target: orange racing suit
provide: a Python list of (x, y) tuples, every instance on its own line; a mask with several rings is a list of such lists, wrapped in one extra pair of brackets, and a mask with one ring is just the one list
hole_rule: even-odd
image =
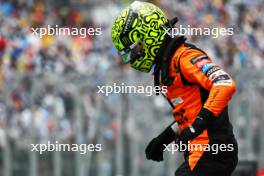
[[(181, 130), (191, 125), (203, 107), (211, 112), (214, 119), (207, 129), (202, 132), (198, 137), (190, 141), (191, 144), (209, 144), (218, 143), (216, 144), (229, 143), (225, 140), (233, 136), (233, 131), (232, 126), (229, 120), (227, 108), (228, 103), (235, 91), (236, 87), (235, 83), (227, 73), (210, 59), (207, 54), (192, 45), (182, 43), (173, 54), (169, 66), (169, 77), (173, 78), (173, 82), (167, 87), (167, 92), (166, 96), (173, 106), (173, 114), (175, 119), (178, 123)], [(193, 170), (203, 155), (205, 151), (189, 151), (188, 156), (188, 164), (191, 171)]]

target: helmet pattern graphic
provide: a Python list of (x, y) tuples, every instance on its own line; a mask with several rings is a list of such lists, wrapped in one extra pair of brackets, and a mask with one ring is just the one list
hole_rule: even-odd
[(160, 28), (160, 25), (168, 26), (168, 21), (163, 12), (156, 6), (150, 3), (136, 1), (123, 10), (114, 22), (112, 29), (112, 40), (115, 46), (119, 52), (125, 52), (129, 51), (130, 47), (138, 42), (143, 42), (143, 47), (144, 55), (141, 57), (130, 61), (131, 66), (136, 69), (143, 72), (148, 72), (150, 71), (156, 57), (159, 49), (164, 39), (165, 30)]

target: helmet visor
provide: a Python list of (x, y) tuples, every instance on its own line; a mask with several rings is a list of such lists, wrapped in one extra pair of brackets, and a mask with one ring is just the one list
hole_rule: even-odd
[(143, 42), (140, 41), (140, 42), (135, 43), (131, 45), (128, 49), (125, 50), (120, 52), (120, 55), (122, 59), (122, 61), (124, 64), (131, 63), (135, 60), (139, 60), (144, 58), (145, 54), (144, 53), (143, 45), (144, 46)]

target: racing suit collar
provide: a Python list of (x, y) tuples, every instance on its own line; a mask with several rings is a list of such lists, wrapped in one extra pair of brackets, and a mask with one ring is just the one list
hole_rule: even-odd
[(176, 51), (181, 45), (181, 44), (185, 42), (186, 38), (187, 37), (181, 36), (177, 36), (179, 37), (172, 38), (168, 35), (166, 35), (164, 41), (159, 50), (157, 56), (155, 60), (154, 79), (154, 84), (155, 86), (159, 86), (160, 84), (160, 82), (165, 85), (171, 85), (174, 79), (170, 77), (169, 76), (169, 68), (171, 59), (173, 55)]

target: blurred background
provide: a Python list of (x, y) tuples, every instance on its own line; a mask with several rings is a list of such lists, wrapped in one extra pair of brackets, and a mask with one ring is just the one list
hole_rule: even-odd
[[(28, 0), (0, 0), (0, 156), (0, 176), (137, 176), (172, 176), (183, 159), (181, 153), (171, 154), (165, 152), (165, 162), (157, 163), (145, 159), (144, 150), (149, 141), (163, 130), (172, 120), (171, 110), (166, 101), (161, 97), (154, 95), (150, 97), (140, 94), (113, 94), (107, 97), (102, 94), (98, 94), (98, 85), (111, 85), (115, 82), (120, 84), (133, 85), (153, 85), (153, 78), (151, 74), (145, 74), (134, 71), (120, 63), (119, 58), (111, 42), (110, 34), (112, 21), (120, 11), (132, 1), (128, 0), (48, 0), (44, 1)], [(179, 23), (185, 25), (189, 24), (193, 27), (234, 27), (234, 35), (215, 38), (208, 36), (188, 36), (188, 40), (207, 52), (215, 62), (224, 67), (237, 82), (237, 91), (229, 107), (230, 115), (239, 144), (239, 155), (240, 163), (234, 176), (264, 176), (264, 170), (264, 63), (264, 0), (259, 0), (156, 0), (151, 2), (161, 7), (166, 13), (169, 19), (176, 16), (180, 19)], [(32, 35), (31, 27), (46, 27), (47, 25), (65, 27), (101, 27), (102, 35), (83, 38), (76, 36), (46, 36), (42, 38)], [(102, 152), (91, 152), (81, 156), (79, 152), (46, 152), (41, 155), (35, 152), (31, 152), (30, 144), (47, 143), (47, 141), (64, 143), (91, 144), (102, 143)]]

